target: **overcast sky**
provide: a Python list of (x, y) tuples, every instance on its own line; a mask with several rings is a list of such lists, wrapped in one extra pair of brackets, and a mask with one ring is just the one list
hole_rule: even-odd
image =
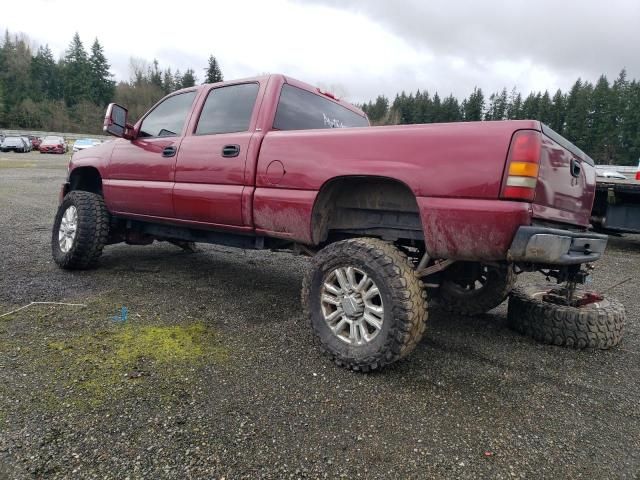
[[(10, 0), (0, 16), (0, 27), (27, 34), (36, 45), (48, 43), (56, 56), (62, 55), (76, 30), (88, 48), (97, 36), (104, 47), (116, 79), (129, 79), (129, 58), (158, 59), (161, 68), (194, 69), (201, 80), (209, 53), (218, 57), (226, 80), (264, 73), (284, 73), (308, 82), (335, 89), (352, 101), (368, 100), (382, 93), (392, 98), (397, 92), (421, 89), (464, 97), (477, 85), (487, 92), (515, 86), (522, 91), (568, 89), (578, 76), (593, 81), (603, 72), (612, 80), (624, 66), (630, 77), (640, 78), (640, 0), (517, 0), (501, 1), (447, 0), (235, 0), (196, 2), (158, 0), (120, 3), (64, 0)], [(120, 9), (107, 5), (123, 5)]]

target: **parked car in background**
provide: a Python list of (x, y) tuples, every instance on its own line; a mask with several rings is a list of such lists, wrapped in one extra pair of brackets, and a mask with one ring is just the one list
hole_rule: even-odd
[(28, 148), (24, 140), (20, 137), (14, 137), (10, 136), (5, 138), (0, 146), (1, 151), (4, 152), (12, 151), (22, 153), (26, 152)]
[(38, 150), (42, 140), (40, 137), (33, 136), (29, 136), (30, 141), (33, 149)]
[(25, 152), (30, 152), (32, 149), (32, 145), (30, 139), (26, 136), (21, 136), (22, 139), (25, 144)]
[(41, 153), (52, 153), (63, 154), (67, 152), (68, 150), (66, 142), (63, 137), (57, 136), (47, 136), (43, 138), (39, 148)]
[(82, 138), (84, 139), (79, 139), (74, 142), (73, 149), (72, 149), (74, 153), (78, 151), (93, 147), (102, 143), (100, 140), (88, 138)]

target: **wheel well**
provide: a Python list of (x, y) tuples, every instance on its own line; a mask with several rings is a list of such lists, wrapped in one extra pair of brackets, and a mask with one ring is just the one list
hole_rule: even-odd
[(77, 190), (85, 191), (95, 193), (102, 195), (102, 179), (98, 170), (93, 167), (80, 167), (72, 171), (69, 179), (70, 187), (70, 191)]
[(356, 176), (358, 177), (342, 177), (331, 180), (322, 187), (315, 202), (312, 217), (313, 225), (312, 236), (314, 243), (319, 244), (328, 240), (354, 236), (370, 236), (382, 238), (386, 240), (407, 240), (425, 242), (416, 198), (412, 191), (402, 182), (384, 177)]

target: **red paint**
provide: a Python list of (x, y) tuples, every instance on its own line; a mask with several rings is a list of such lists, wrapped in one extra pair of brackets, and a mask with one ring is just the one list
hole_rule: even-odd
[(473, 260), (477, 259), (492, 260), (504, 259), (518, 226), (531, 224), (530, 204), (524, 202), (465, 199), (418, 197), (418, 203), (425, 232), (425, 240), (427, 249), (432, 257)]
[[(131, 218), (141, 218), (197, 227), (214, 227), (291, 239), (303, 243), (312, 243), (312, 212), (318, 193), (327, 182), (341, 176), (371, 176), (386, 177), (403, 183), (416, 195), (429, 252), (436, 257), (495, 260), (504, 258), (517, 227), (531, 224), (533, 218), (587, 226), (595, 186), (595, 170), (583, 162), (580, 177), (572, 177), (569, 168), (573, 155), (543, 135), (538, 121), (482, 122), (295, 131), (272, 131), (272, 126), (282, 85), (288, 83), (362, 113), (355, 107), (318, 92), (314, 87), (281, 75), (271, 75), (238, 81), (197, 87), (196, 98), (180, 135), (172, 138), (136, 139), (141, 120), (130, 130), (134, 140), (119, 139), (75, 154), (70, 166), (72, 170), (84, 165), (96, 166), (102, 176), (106, 201), (110, 210)], [(246, 82), (257, 82), (260, 86), (248, 132), (196, 136), (194, 132), (206, 97), (211, 89)], [(533, 202), (499, 200), (507, 173), (507, 157), (514, 133), (529, 130), (538, 139), (537, 150), (525, 141), (530, 135), (525, 135), (511, 148), (518, 156), (541, 164)], [(233, 158), (222, 157), (222, 147), (229, 144), (240, 145), (240, 155)], [(176, 146), (177, 154), (169, 159), (161, 156), (166, 146)]]

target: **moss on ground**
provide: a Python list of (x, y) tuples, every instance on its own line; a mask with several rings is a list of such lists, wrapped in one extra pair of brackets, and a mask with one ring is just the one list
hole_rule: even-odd
[(204, 363), (222, 364), (228, 360), (228, 350), (222, 345), (214, 332), (201, 323), (185, 325), (142, 325), (126, 324), (110, 330), (47, 343), (48, 351), (44, 362), (56, 368), (54, 375), (65, 378), (66, 400), (76, 405), (96, 406), (108, 399), (114, 399), (130, 390), (135, 385), (142, 386), (149, 378), (166, 385), (179, 383), (185, 371)]

